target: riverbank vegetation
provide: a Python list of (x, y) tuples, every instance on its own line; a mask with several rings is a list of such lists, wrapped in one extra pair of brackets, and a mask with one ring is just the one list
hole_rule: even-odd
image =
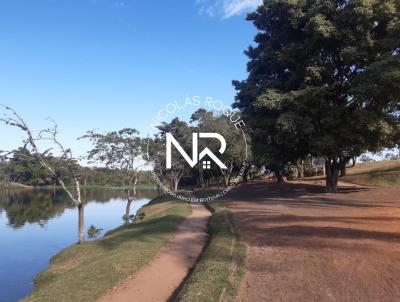
[(22, 301), (55, 301), (59, 302), (66, 301), (95, 301), (106, 293), (121, 281), (151, 260), (160, 247), (165, 244), (175, 231), (178, 225), (190, 212), (190, 204), (175, 200), (166, 195), (154, 200), (139, 210), (135, 223), (120, 227), (108, 233), (101, 239), (69, 247), (52, 258), (49, 268), (45, 272), (39, 273), (35, 279), (35, 291)]

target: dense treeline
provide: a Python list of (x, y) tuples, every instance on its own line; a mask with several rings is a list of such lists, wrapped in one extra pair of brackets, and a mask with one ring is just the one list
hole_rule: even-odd
[[(57, 179), (53, 176), (41, 166), (37, 158), (31, 154), (29, 150), (22, 148), (15, 150), (7, 161), (0, 161), (0, 176), (2, 184), (13, 183), (18, 183), (31, 186), (47, 186), (58, 185)], [(79, 177), (83, 186), (102, 186), (123, 187), (127, 187), (127, 182), (124, 177), (124, 171), (103, 167), (84, 167), (75, 162), (76, 170), (78, 171)], [(55, 167), (57, 173), (61, 175), (67, 185), (71, 185), (73, 180), (70, 174), (60, 162), (60, 159), (48, 154), (45, 159)], [(148, 185), (154, 183), (151, 178), (150, 173), (146, 171), (140, 171), (138, 174), (138, 184), (143, 184)]]

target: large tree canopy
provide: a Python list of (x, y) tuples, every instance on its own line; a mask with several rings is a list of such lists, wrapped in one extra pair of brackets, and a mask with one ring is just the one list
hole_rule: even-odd
[(240, 108), (252, 129), (253, 150), (255, 154), (266, 159), (284, 162), (298, 159), (308, 154), (325, 158), (327, 170), (327, 189), (335, 192), (339, 167), (350, 158), (366, 151), (375, 151), (398, 143), (400, 83), (400, 0), (382, 0), (267, 0), (253, 13), (248, 15), (248, 20), (252, 21), (258, 30), (255, 40), (256, 46), (250, 46), (246, 53), (250, 60), (247, 67), (249, 74), (246, 80), (233, 82), (237, 90), (235, 106)]

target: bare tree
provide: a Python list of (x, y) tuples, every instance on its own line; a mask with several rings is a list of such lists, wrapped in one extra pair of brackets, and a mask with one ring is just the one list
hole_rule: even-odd
[[(0, 120), (6, 124), (20, 129), (26, 136), (23, 142), (24, 148), (30, 149), (30, 156), (34, 157), (39, 162), (41, 166), (49, 172), (57, 181), (73, 203), (77, 206), (79, 219), (78, 220), (78, 242), (81, 243), (84, 241), (84, 205), (81, 199), (80, 182), (78, 172), (76, 166), (76, 160), (73, 156), (71, 149), (63, 146), (58, 139), (58, 125), (53, 121), (53, 126), (47, 129), (41, 130), (35, 136), (24, 119), (12, 108), (4, 105), (0, 105), (5, 110)], [(62, 176), (50, 162), (47, 157), (53, 149), (58, 149), (60, 155), (58, 158), (64, 169), (68, 171), (74, 182), (73, 189), (68, 188)], [(38, 146), (38, 142), (42, 142), (47, 140), (53, 147), (41, 152)], [(2, 156), (3, 158), (11, 154), (11, 152), (3, 152)]]
[(90, 140), (94, 146), (94, 148), (88, 152), (88, 159), (92, 162), (99, 162), (113, 169), (118, 169), (126, 172), (126, 178), (128, 186), (127, 195), (127, 201), (126, 212), (124, 216), (125, 222), (127, 225), (129, 222), (130, 210), (130, 206), (136, 194), (136, 188), (138, 177), (139, 168), (144, 165), (143, 156), (143, 144), (142, 140), (139, 136), (139, 132), (135, 129), (129, 128), (125, 128), (118, 131), (114, 131), (103, 134), (93, 131), (89, 131), (82, 138)]

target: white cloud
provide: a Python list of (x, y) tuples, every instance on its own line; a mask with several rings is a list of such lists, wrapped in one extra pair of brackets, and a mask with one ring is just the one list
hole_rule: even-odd
[(258, 6), (262, 4), (262, 0), (196, 0), (196, 2), (199, 7), (199, 14), (204, 15), (204, 14), (210, 17), (220, 16), (224, 19), (232, 17), (248, 11), (255, 10)]
[(255, 10), (258, 6), (262, 4), (262, 0), (224, 0), (224, 7), (223, 5), (224, 11), (224, 18), (228, 18), (246, 11)]

